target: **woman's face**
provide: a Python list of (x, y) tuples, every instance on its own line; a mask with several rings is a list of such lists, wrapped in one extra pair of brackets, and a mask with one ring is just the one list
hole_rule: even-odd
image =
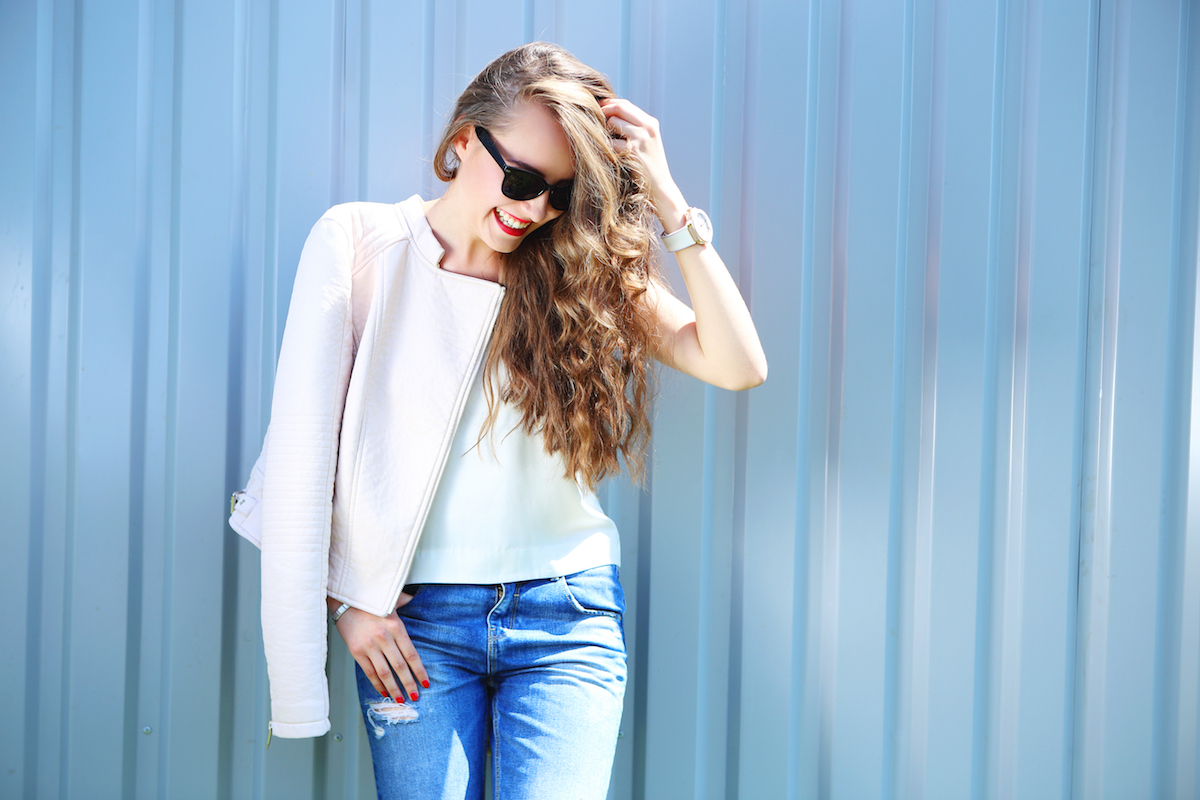
[[(500, 188), (505, 173), (476, 136), (472, 126), (468, 126), (455, 141), (454, 146), (461, 163), (454, 182), (462, 184), (464, 202), (476, 236), (497, 253), (511, 253), (536, 229), (554, 220), (563, 213), (550, 205), (548, 191), (530, 200), (514, 200), (504, 195)], [(545, 107), (536, 103), (526, 103), (517, 107), (509, 125), (505, 129), (487, 130), (504, 160), (510, 166), (536, 173), (553, 186), (574, 178), (573, 156), (568, 139), (559, 124)]]

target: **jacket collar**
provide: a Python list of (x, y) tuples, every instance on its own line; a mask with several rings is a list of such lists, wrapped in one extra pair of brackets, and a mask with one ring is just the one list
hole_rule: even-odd
[(436, 238), (427, 220), (422, 207), (422, 199), (419, 195), (415, 194), (407, 199), (396, 204), (397, 213), (401, 217), (412, 236), (412, 240), (420, 257), (435, 269), (439, 268), (440, 262), (444, 254), (444, 250)]

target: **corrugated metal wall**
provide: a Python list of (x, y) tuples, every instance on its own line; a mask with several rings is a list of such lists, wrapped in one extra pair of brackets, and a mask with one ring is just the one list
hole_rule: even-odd
[(1195, 311), (1200, 199), (1200, 11), (1187, 0), (814, 0), (386, 2), (382, 0), (0, 0), (0, 526), (6, 557), (0, 572), (0, 797), (370, 797), (373, 787), (345, 649), (333, 657), (334, 735), (264, 746), (267, 689), (257, 619), (257, 554), (224, 526), (228, 493), (245, 479), (267, 421), (273, 366), (299, 251), (308, 228), (329, 204), (438, 191), (427, 167), (432, 141), (456, 93), (489, 58), (526, 39), (555, 39), (613, 77), (619, 89), (661, 119), (674, 171), (689, 199), (712, 210), (722, 251), (752, 304), (772, 368), (766, 385), (737, 396), (664, 375), (650, 487), (608, 486), (605, 500), (623, 530), (632, 675), (612, 795), (617, 798), (1200, 798), (1200, 433)]

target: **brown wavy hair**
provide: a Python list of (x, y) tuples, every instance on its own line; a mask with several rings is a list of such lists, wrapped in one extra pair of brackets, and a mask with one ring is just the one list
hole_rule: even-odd
[(654, 210), (643, 168), (636, 156), (615, 149), (599, 101), (616, 96), (607, 78), (555, 44), (535, 41), (501, 55), (481, 71), (460, 95), (434, 157), (434, 172), (443, 182), (454, 179), (459, 165), (452, 142), (469, 125), (504, 131), (522, 103), (539, 103), (549, 110), (564, 130), (573, 152), (575, 173), (570, 206), (562, 216), (533, 232), (504, 262), (506, 291), (485, 365), (484, 382), (489, 414), (479, 438), (491, 431), (497, 415), (495, 382), (501, 363), (508, 374), (499, 399), (518, 408), (525, 432), (542, 436), (547, 452), (563, 456), (567, 478), (575, 477), (590, 487), (620, 471), (621, 458), (640, 481), (650, 430), (647, 409), (650, 397), (648, 371), (652, 347), (653, 323), (643, 295), (652, 282), (659, 281)]

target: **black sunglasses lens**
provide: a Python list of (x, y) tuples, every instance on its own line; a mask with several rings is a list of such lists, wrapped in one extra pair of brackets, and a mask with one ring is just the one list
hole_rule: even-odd
[(549, 201), (551, 206), (557, 210), (564, 211), (568, 209), (571, 197), (571, 186), (560, 186), (550, 187)]
[(540, 195), (546, 189), (546, 182), (539, 177), (529, 172), (510, 167), (506, 174), (501, 187), (504, 194), (508, 197), (515, 200), (530, 200)]

